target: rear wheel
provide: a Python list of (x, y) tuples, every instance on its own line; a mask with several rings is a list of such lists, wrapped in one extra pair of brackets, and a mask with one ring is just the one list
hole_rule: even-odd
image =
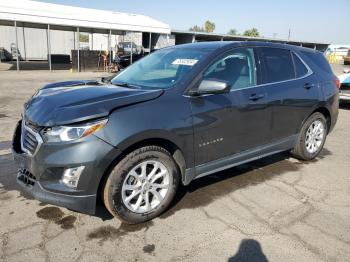
[(117, 164), (111, 173), (106, 182), (103, 196), (105, 205), (111, 214), (130, 224), (140, 223), (151, 219), (161, 214), (168, 207), (175, 195), (179, 181), (179, 173), (178, 168), (170, 153), (161, 147), (153, 146), (146, 146), (138, 149), (129, 154)]
[(304, 160), (311, 160), (318, 156), (321, 151), (322, 151), (326, 138), (328, 132), (327, 127), (327, 123), (326, 119), (322, 113), (316, 112), (307, 119), (303, 125), (296, 144), (293, 150), (292, 149), (292, 154), (297, 158)]

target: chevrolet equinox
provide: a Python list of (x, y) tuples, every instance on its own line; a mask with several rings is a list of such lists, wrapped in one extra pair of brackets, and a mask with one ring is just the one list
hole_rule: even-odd
[(13, 155), (19, 167), (17, 181), (38, 200), (89, 214), (95, 214), (97, 199), (101, 199), (110, 213), (128, 223), (140, 223), (151, 219), (164, 212), (173, 199), (180, 184), (187, 185), (193, 180), (234, 166), (284, 151), (291, 151), (292, 155), (303, 160), (313, 160), (323, 148), (328, 133), (333, 129), (338, 117), (338, 88), (339, 84), (323, 54), (315, 50), (288, 45), (258, 42), (205, 42), (174, 46), (159, 50), (138, 61), (117, 75), (107, 83), (89, 80), (60, 82), (46, 85), (42, 88), (25, 103), (23, 115), (16, 128), (13, 139)]

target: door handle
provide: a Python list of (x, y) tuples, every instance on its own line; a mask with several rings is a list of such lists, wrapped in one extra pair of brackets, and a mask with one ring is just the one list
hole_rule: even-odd
[(304, 88), (308, 90), (312, 88), (314, 85), (315, 84), (306, 83), (304, 86)]
[(263, 94), (252, 94), (249, 98), (249, 100), (256, 101), (265, 97), (265, 95)]

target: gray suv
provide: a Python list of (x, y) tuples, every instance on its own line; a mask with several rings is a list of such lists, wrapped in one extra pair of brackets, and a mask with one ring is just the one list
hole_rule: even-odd
[(193, 180), (247, 162), (284, 151), (291, 151), (294, 156), (304, 160), (311, 160), (319, 154), (325, 142), (327, 134), (333, 129), (338, 117), (338, 81), (322, 54), (318, 51), (294, 46), (257, 42), (211, 42), (175, 46), (157, 51), (136, 62), (107, 83), (95, 81), (72, 81), (49, 84), (38, 91), (25, 105), (24, 113), (15, 130), (13, 141), (13, 153), (19, 168), (17, 179), (20, 184), (37, 199), (44, 202), (91, 214), (95, 213), (97, 199), (101, 198), (110, 213), (128, 223), (140, 223), (153, 218), (164, 212), (173, 199), (180, 184), (187, 185)]

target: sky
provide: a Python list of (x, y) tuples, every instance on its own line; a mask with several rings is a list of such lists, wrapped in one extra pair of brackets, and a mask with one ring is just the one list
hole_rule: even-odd
[(239, 33), (243, 33), (247, 29), (254, 27), (258, 29), (261, 35), (269, 38), (273, 37), (287, 39), (289, 30), (290, 30), (292, 40), (323, 42), (335, 44), (350, 44), (350, 27), (348, 22), (350, 18), (350, 0), (215, 0), (172, 0), (170, 1), (162, 0), (62, 0), (40, 0), (46, 2), (113, 11), (126, 12), (147, 15), (170, 25), (172, 29), (183, 30), (188, 30), (191, 26), (196, 25), (202, 26), (207, 19), (214, 22), (216, 26), (215, 32), (225, 34), (232, 28), (236, 29)]

